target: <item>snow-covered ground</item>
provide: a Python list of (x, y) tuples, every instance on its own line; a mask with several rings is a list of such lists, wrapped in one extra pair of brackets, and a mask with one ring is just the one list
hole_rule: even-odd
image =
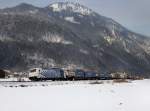
[[(94, 81), (88, 81), (62, 82), (64, 81), (56, 82), (27, 82), (21, 83), (15, 82), (11, 83), (7, 82), (0, 82), (0, 111), (150, 111), (150, 80), (137, 80), (139, 81), (134, 81), (127, 83), (114, 83), (111, 81), (99, 81), (99, 84), (94, 84)], [(20, 85), (24, 86), (26, 87), (20, 87), (22, 86)]]

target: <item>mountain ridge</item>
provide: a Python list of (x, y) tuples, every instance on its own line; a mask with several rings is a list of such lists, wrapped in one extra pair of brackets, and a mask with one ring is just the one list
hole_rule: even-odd
[[(143, 74), (143, 76), (149, 76), (150, 67), (148, 67), (150, 64), (150, 45), (149, 43), (150, 39), (145, 36), (135, 33), (129, 30), (113, 20), (109, 18), (102, 16), (95, 12), (90, 10), (93, 14), (85, 13), (81, 7), (81, 13), (79, 13), (78, 7), (75, 12), (73, 8), (66, 8), (66, 4), (60, 11), (53, 10), (52, 4), (48, 5), (47, 7), (41, 8), (26, 4), (22, 4), (15, 7), (0, 10), (0, 38), (1, 52), (5, 52), (0, 54), (0, 67), (2, 68), (14, 70), (26, 70), (35, 67), (50, 67), (57, 66), (55, 67), (78, 68), (82, 68), (92, 70), (103, 73), (110, 72), (127, 72), (133, 74)], [(64, 3), (60, 2), (61, 6)], [(77, 6), (81, 6), (79, 4)]]

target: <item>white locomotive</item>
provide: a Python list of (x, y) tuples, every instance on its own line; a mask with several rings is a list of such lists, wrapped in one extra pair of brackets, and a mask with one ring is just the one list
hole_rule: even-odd
[(63, 70), (59, 68), (54, 68), (46, 69), (38, 68), (34, 68), (30, 70), (29, 73), (29, 79), (34, 80), (62, 80), (66, 78)]

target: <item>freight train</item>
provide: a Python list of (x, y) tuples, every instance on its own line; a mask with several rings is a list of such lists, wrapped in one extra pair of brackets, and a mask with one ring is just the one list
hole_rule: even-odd
[(97, 80), (95, 79), (100, 80), (106, 80), (113, 79), (113, 76), (110, 74), (97, 74), (96, 72), (92, 71), (86, 71), (81, 69), (69, 70), (64, 70), (60, 68), (51, 68), (47, 69), (37, 68), (33, 68), (35, 69), (31, 69), (29, 72), (29, 79), (34, 81), (43, 80)]
[(68, 70), (64, 70), (60, 68), (53, 68), (47, 69), (37, 68), (33, 68), (35, 69), (31, 69), (29, 72), (29, 79), (34, 81), (41, 80), (90, 80), (97, 79), (99, 78), (98, 74), (92, 71), (85, 71), (80, 69), (72, 70), (74, 71)]

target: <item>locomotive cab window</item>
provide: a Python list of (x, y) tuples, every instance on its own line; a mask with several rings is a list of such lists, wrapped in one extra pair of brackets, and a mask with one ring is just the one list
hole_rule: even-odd
[(36, 72), (36, 69), (34, 69), (29, 72)]

